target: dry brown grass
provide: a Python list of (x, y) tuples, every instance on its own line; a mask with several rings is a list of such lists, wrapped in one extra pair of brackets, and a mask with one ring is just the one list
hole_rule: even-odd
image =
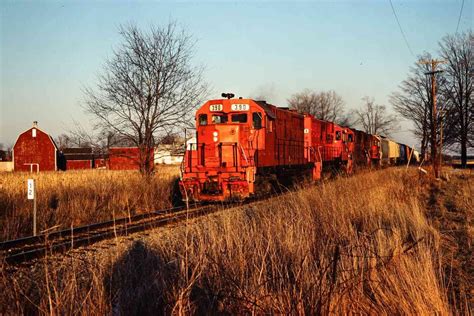
[(26, 199), (27, 178), (34, 178), (37, 186), (38, 231), (46, 230), (53, 227), (64, 228), (86, 224), (142, 212), (150, 211), (170, 206), (169, 194), (172, 183), (178, 173), (178, 167), (160, 167), (154, 177), (148, 182), (144, 181), (137, 171), (119, 171), (93, 170), (58, 172), (45, 172), (37, 174), (23, 173), (0, 173), (0, 240), (12, 239), (32, 234), (32, 201)]
[[(98, 245), (93, 252), (75, 254), (14, 272), (3, 271), (0, 306), (4, 307), (3, 313), (110, 314), (264, 314), (268, 313), (287, 314), (432, 314), (469, 313), (469, 301), (449, 302), (450, 290), (445, 277), (451, 267), (443, 252), (444, 235), (431, 224), (425, 214), (431, 208), (426, 194), (431, 189), (431, 182), (418, 177), (415, 170), (391, 169), (373, 173), (365, 173), (308, 188), (268, 202), (231, 210), (170, 229), (158, 230), (152, 235), (133, 241), (116, 239), (117, 246), (106, 252)], [(471, 176), (466, 183), (473, 184)]]

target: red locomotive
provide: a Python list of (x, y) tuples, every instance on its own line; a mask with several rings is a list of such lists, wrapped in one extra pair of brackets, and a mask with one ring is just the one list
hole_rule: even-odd
[(331, 122), (320, 120), (308, 114), (305, 117), (305, 135), (307, 135), (305, 139), (319, 154), (322, 162), (323, 169), (329, 171), (339, 171), (341, 170), (347, 173), (352, 173), (352, 158), (354, 150), (354, 133), (351, 129), (343, 127)]
[(379, 166), (381, 157), (381, 142), (379, 136), (369, 134), (359, 130), (353, 129), (355, 136), (355, 145), (354, 158), (356, 165), (360, 167), (369, 166)]
[(308, 161), (304, 152), (310, 148), (305, 147), (304, 136), (304, 116), (288, 109), (279, 108), (262, 101), (255, 101), (251, 99), (228, 99), (209, 100), (196, 112), (196, 143), (188, 145), (183, 162), (180, 188), (184, 199), (203, 201), (222, 201), (234, 199), (243, 199), (261, 192), (265, 192), (271, 189), (271, 184), (296, 177), (311, 176), (316, 167), (314, 161)]

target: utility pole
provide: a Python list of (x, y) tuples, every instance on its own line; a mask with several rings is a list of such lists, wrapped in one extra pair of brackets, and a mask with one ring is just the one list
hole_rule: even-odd
[(443, 162), (443, 158), (442, 154), (443, 148), (443, 128), (442, 115), (446, 113), (446, 111), (445, 110), (441, 110), (439, 111), (440, 115), (440, 142), (439, 159), (439, 163), (442, 169)]
[(447, 62), (443, 60), (437, 60), (433, 59), (431, 60), (420, 60), (419, 63), (422, 64), (427, 64), (431, 65), (431, 71), (425, 73), (425, 75), (431, 75), (432, 97), (432, 114), (431, 135), (431, 159), (433, 166), (434, 174), (435, 178), (439, 178), (439, 159), (437, 159), (437, 116), (436, 93), (436, 74), (443, 72), (440, 70), (436, 70), (438, 64)]

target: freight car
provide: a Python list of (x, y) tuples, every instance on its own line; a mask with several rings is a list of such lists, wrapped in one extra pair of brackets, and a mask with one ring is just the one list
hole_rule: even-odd
[(304, 133), (304, 116), (296, 112), (274, 106), (262, 101), (255, 101), (251, 99), (228, 99), (209, 100), (196, 112), (196, 143), (192, 144), (186, 151), (182, 166), (182, 176), (179, 184), (183, 199), (202, 201), (223, 201), (247, 198), (256, 194), (268, 192), (278, 182), (285, 183), (288, 179), (314, 176), (316, 166), (315, 161), (305, 159), (305, 150)]
[(398, 160), (398, 164), (407, 164), (409, 160), (413, 163), (419, 162), (419, 153), (415, 150), (407, 145), (399, 143), (400, 153), (399, 159)]
[(385, 165), (396, 165), (400, 158), (400, 148), (399, 144), (385, 137), (381, 137), (382, 159), (382, 164)]

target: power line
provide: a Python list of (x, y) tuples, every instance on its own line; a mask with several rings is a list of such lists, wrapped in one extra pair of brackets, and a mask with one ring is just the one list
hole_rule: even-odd
[(457, 35), (459, 27), (462, 14), (464, 5), (464, 0), (462, 0), (462, 3), (458, 19), (457, 23), (456, 32), (455, 32)]
[(409, 44), (406, 36), (403, 30), (397, 15), (393, 5), (392, 0), (389, 0), (392, 10), (393, 13), (395, 17), (401, 33), (403, 37), (407, 47), (413, 57), (415, 57), (415, 56)]

